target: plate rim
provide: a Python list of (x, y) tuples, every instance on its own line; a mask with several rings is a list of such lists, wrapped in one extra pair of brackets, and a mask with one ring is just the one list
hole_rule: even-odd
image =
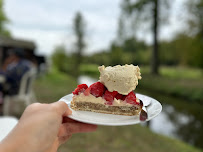
[[(90, 121), (83, 119), (85, 120), (78, 119), (78, 118), (73, 116), (72, 114), (67, 116), (68, 117), (74, 120), (85, 123), (97, 125), (108, 126), (118, 126), (133, 125), (143, 123), (149, 121), (157, 116), (161, 113), (162, 109), (162, 104), (157, 100), (149, 96), (143, 94), (137, 93), (136, 92), (136, 97), (138, 94), (138, 99), (140, 95), (141, 96), (149, 98), (152, 100), (153, 100), (157, 103), (155, 104), (159, 104), (160, 108), (158, 112), (154, 115), (149, 118), (151, 119), (148, 119), (145, 121), (136, 120), (135, 122), (129, 122), (121, 123), (123, 122), (117, 123), (107, 123), (101, 122), (101, 123), (97, 121), (98, 122), (94, 122)], [(65, 102), (72, 111), (77, 112), (79, 112), (74, 110), (70, 107), (70, 102), (72, 101), (68, 101), (68, 100), (64, 98), (68, 98), (66, 97), (71, 96), (72, 98), (73, 94), (71, 93), (69, 94), (68, 94), (64, 96), (57, 101), (61, 102)], [(112, 114), (106, 114), (102, 113), (100, 114), (109, 115), (114, 115)], [(128, 117), (136, 117), (134, 116), (125, 116)], [(87, 112), (91, 112), (89, 111), (84, 111)], [(123, 114), (122, 117), (125, 117)]]

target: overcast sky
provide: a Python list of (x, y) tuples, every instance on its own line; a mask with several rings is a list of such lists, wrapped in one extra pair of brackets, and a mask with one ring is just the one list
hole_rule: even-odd
[[(111, 42), (116, 36), (117, 27), (117, 23), (120, 12), (120, 4), (121, 0), (98, 0), (100, 1), (92, 0), (4, 0), (4, 9), (6, 14), (10, 21), (8, 27), (15, 38), (21, 38), (25, 39), (32, 40), (36, 43), (37, 47), (37, 54), (43, 54), (50, 55), (53, 51), (55, 46), (62, 44), (66, 44), (67, 48), (71, 48), (74, 40), (73, 32), (72, 29), (73, 19), (77, 11), (80, 11), (83, 15), (86, 21), (87, 27), (87, 44), (86, 53), (90, 53), (104, 49), (108, 47)], [(163, 39), (169, 39), (178, 31), (184, 26), (183, 22), (181, 19), (181, 15), (183, 15), (183, 9), (182, 4), (184, 0), (172, 0), (174, 5), (173, 6), (173, 13), (169, 20), (169, 24), (163, 28), (160, 33), (160, 37)], [(146, 33), (140, 32), (139, 37), (145, 40), (150, 43), (152, 39), (151, 36), (150, 31), (144, 32)]]

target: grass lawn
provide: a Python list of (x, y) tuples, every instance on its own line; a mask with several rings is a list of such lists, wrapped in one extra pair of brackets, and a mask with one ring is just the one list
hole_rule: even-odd
[(77, 82), (76, 79), (71, 76), (63, 74), (60, 73), (55, 70), (54, 70), (44, 75), (37, 79), (34, 85), (34, 89), (38, 100), (40, 102), (44, 102), (48, 103), (57, 101), (62, 97), (67, 94), (71, 93), (77, 86)]
[(197, 102), (198, 103), (203, 104), (203, 80), (202, 78), (192, 79), (183, 79), (166, 77), (160, 76), (156, 76), (148, 74), (142, 74), (142, 78), (143, 78), (139, 83), (138, 88), (140, 88), (157, 92), (177, 97), (180, 97), (189, 101)]
[[(161, 76), (174, 79), (197, 79), (197, 80), (201, 78), (203, 78), (203, 70), (195, 68), (183, 67), (178, 67), (180, 66), (175, 67), (171, 66), (172, 67), (166, 66), (161, 66), (159, 70)], [(150, 73), (150, 69), (149, 66), (141, 66), (141, 70), (142, 74), (148, 74)]]
[(164, 66), (160, 68), (160, 76), (156, 76), (149, 74), (149, 67), (141, 67), (141, 71), (143, 79), (140, 81), (139, 86), (141, 88), (150, 90), (177, 97), (180, 97), (187, 100), (187, 101), (191, 101), (196, 102), (200, 104), (203, 104), (203, 71), (202, 69), (198, 69), (182, 67), (164, 67)]
[[(111, 127), (99, 126), (98, 130), (93, 133), (83, 134), (79, 134), (73, 135), (72, 139), (64, 145), (60, 147), (59, 151), (62, 152), (72, 151), (77, 152), (101, 152), (105, 151), (112, 152), (118, 151), (117, 152), (166, 152), (199, 152), (202, 150), (197, 149), (178, 140), (169, 138), (164, 136), (153, 133), (147, 128), (139, 125), (133, 125), (131, 126), (115, 127)], [(76, 80), (72, 77), (67, 75), (61, 74), (56, 71), (52, 71), (51, 73), (47, 74), (36, 80), (36, 82), (34, 86), (37, 97), (39, 102), (46, 102), (48, 103), (57, 101), (61, 97), (71, 92), (77, 85)]]
[(79, 152), (105, 152), (103, 151), (112, 152), (187, 152), (199, 152), (202, 150), (199, 150), (184, 143), (180, 141), (163, 136), (153, 133), (147, 128), (139, 125), (131, 125), (133, 126), (112, 127), (108, 127), (100, 126), (96, 132), (87, 134), (77, 134), (73, 136), (71, 140), (61, 147), (59, 151), (62, 152), (70, 151)]

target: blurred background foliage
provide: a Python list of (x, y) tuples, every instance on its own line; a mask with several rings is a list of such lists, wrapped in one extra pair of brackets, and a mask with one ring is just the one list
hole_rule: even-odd
[(0, 35), (6, 36), (10, 36), (11, 35), (9, 31), (6, 27), (5, 24), (9, 22), (9, 20), (4, 12), (3, 7), (3, 0), (0, 0)]
[[(117, 22), (117, 33), (108, 48), (103, 49), (90, 54), (85, 54), (85, 49), (89, 49), (85, 41), (88, 39), (87, 30), (88, 23), (82, 12), (76, 12), (72, 24), (72, 29), (75, 40), (73, 44), (67, 43), (67, 45), (73, 47), (67, 48), (65, 44), (56, 46), (53, 53), (50, 58), (52, 62), (50, 72), (40, 77), (35, 84), (35, 91), (39, 101), (50, 103), (56, 101), (66, 94), (70, 93), (77, 86), (78, 80), (81, 76), (85, 75), (96, 80), (99, 78), (98, 66), (103, 65), (107, 66), (121, 64), (130, 64), (139, 65), (142, 73), (142, 79), (135, 91), (154, 97), (163, 104), (163, 115), (167, 115), (167, 122), (172, 122), (172, 126), (175, 126), (174, 136), (200, 148), (203, 148), (202, 142), (203, 134), (203, 43), (203, 0), (185, 0), (183, 5), (189, 15), (185, 17), (186, 22), (184, 27), (179, 31), (169, 40), (160, 40), (161, 28), (170, 21), (167, 20), (172, 13), (171, 5), (172, 1), (168, 0), (121, 0), (120, 11), (120, 15)], [(72, 140), (60, 149), (65, 152), (68, 148), (74, 151), (105, 151), (122, 151), (151, 151), (202, 151), (177, 140), (153, 133), (148, 128), (137, 125), (136, 126), (114, 127), (100, 127), (97, 133), (90, 134), (82, 134), (74, 136)], [(0, 0), (0, 34), (7, 36), (12, 36), (5, 26), (9, 21), (3, 11), (3, 0)], [(152, 33), (153, 40), (150, 44), (138, 38), (137, 33), (140, 30)], [(187, 117), (188, 123), (180, 124), (179, 115)], [(166, 106), (170, 109), (175, 109), (172, 113), (168, 112)], [(164, 129), (166, 133), (168, 128)]]
[[(111, 43), (108, 48), (99, 51), (98, 53), (86, 54), (82, 51), (77, 50), (74, 51), (68, 50), (63, 46), (58, 46), (52, 55), (52, 59), (54, 67), (65, 74), (74, 76), (73, 70), (78, 70), (79, 76), (86, 75), (97, 80), (98, 80), (99, 74), (97, 67), (100, 65), (111, 66), (119, 64), (130, 64), (139, 65), (141, 69), (142, 78), (136, 91), (153, 97), (160, 101), (163, 105), (163, 107), (171, 106), (177, 110), (177, 111), (171, 114), (163, 110), (164, 115), (166, 113), (170, 120), (176, 128), (176, 136), (185, 141), (198, 147), (203, 148), (201, 141), (203, 137), (203, 128), (201, 127), (203, 123), (203, 115), (201, 111), (203, 110), (203, 0), (188, 1), (184, 1), (184, 9), (190, 14), (183, 19), (186, 20), (185, 27), (182, 27), (182, 31), (178, 31), (170, 40), (164, 40), (160, 39), (160, 31), (165, 24), (168, 24), (168, 17), (172, 14), (171, 1), (167, 0), (139, 0), (135, 1), (131, 0), (122, 0), (120, 8), (120, 17), (118, 18), (117, 33), (115, 38)], [(144, 30), (152, 33), (153, 40), (150, 44), (145, 41), (138, 39), (136, 32), (140, 30)], [(180, 125), (179, 120), (177, 116), (180, 111), (183, 114), (190, 115), (192, 119), (188, 118), (190, 122), (184, 125)], [(74, 68), (74, 64), (79, 52), (81, 53), (80, 68)], [(171, 147), (167, 149), (154, 149), (150, 151), (170, 151)], [(80, 35), (76, 35), (77, 39), (80, 39)], [(188, 147), (182, 151), (189, 151)], [(163, 144), (163, 148), (168, 147)], [(86, 33), (85, 27), (83, 32)], [(85, 26), (89, 26), (87, 22)], [(83, 37), (85, 42), (86, 37)], [(73, 30), (75, 25), (73, 23)], [(116, 129), (120, 132), (122, 130)]]
[[(85, 26), (80, 26), (84, 29), (81, 30), (84, 34), (76, 34), (77, 40), (77, 46), (82, 43), (80, 48), (76, 49), (75, 53), (65, 53), (69, 51), (67, 51), (64, 46), (60, 46), (56, 47), (54, 54), (52, 55), (53, 63), (60, 71), (64, 72), (68, 72), (73, 65), (74, 58), (76, 59), (77, 57), (81, 58), (79, 54), (83, 54), (83, 60), (77, 58), (77, 63), (81, 62), (82, 63), (88, 63), (100, 65), (104, 64), (105, 65), (128, 64), (150, 65), (153, 52), (153, 44), (148, 44), (144, 41), (138, 40), (133, 30), (137, 30), (142, 27), (141, 23), (145, 24), (150, 21), (144, 19), (151, 18), (150, 14), (154, 14), (149, 12), (145, 12), (145, 8), (141, 9), (141, 5), (145, 5), (142, 7), (151, 8), (154, 0), (141, 0), (136, 3), (132, 3), (128, 0), (124, 0), (121, 6), (121, 16), (118, 21), (118, 33), (116, 38), (106, 50), (102, 50), (98, 53), (88, 55), (84, 55), (81, 50), (83, 50), (83, 42), (79, 42), (80, 40), (84, 41)], [(187, 18), (188, 23), (182, 32), (176, 33), (172, 40), (160, 40), (159, 42), (158, 63), (161, 63), (156, 66), (162, 65), (171, 66), (185, 66), (199, 68), (203, 68), (203, 16), (202, 12), (203, 6), (203, 0), (197, 1), (188, 1), (185, 4), (187, 10), (192, 15)], [(166, 25), (167, 23), (164, 19), (165, 15), (170, 15), (168, 11), (166, 14), (163, 7), (168, 7), (169, 3), (168, 0), (164, 2), (160, 1), (159, 11), (163, 12), (163, 14), (160, 18), (160, 23), (164, 22)], [(132, 12), (134, 8), (135, 10), (134, 15), (126, 15), (128, 11)], [(140, 12), (142, 12), (143, 20), (134, 20), (138, 17), (140, 18)], [(130, 20), (131, 27), (130, 29), (128, 24), (124, 26), (125, 23), (130, 23), (125, 20)], [(73, 25), (73, 29), (77, 29), (77, 25)], [(60, 53), (62, 56), (62, 52), (65, 57), (60, 57)], [(128, 5), (129, 8), (124, 7), (124, 5)], [(69, 64), (69, 66), (64, 66), (64, 64)], [(148, 4), (149, 2), (150, 6), (144, 6)], [(159, 25), (159, 29), (160, 28), (162, 24)], [(131, 26), (135, 24), (135, 27)], [(83, 21), (83, 17), (81, 16), (81, 17)]]
[[(169, 41), (160, 41), (160, 53), (159, 58), (161, 65), (172, 66), (186, 66), (198, 68), (203, 68), (203, 48), (202, 39), (198, 35), (194, 36), (189, 36), (183, 33), (176, 36), (173, 40)], [(136, 38), (132, 38), (126, 39), (122, 45), (118, 45), (113, 42), (109, 49), (98, 53), (83, 56), (83, 63), (88, 63), (102, 65), (102, 64), (106, 65), (127, 64), (131, 63), (137, 65), (150, 65), (150, 59), (152, 46), (145, 43), (146, 42), (136, 40)], [(68, 71), (68, 68), (71, 67), (74, 60), (70, 60), (74, 58), (74, 54), (67, 54), (64, 46), (60, 46), (55, 49), (53, 56), (52, 54), (53, 63), (59, 70), (63, 72)], [(61, 52), (65, 57), (60, 57)], [(69, 62), (69, 66), (64, 66), (64, 64), (68, 64)], [(63, 47), (63, 52), (60, 51)], [(58, 59), (61, 62), (57, 62)]]
[[(170, 4), (168, 0), (161, 1), (155, 0), (141, 0), (137, 1), (123, 0), (120, 9), (121, 14), (118, 20), (118, 30), (116, 37), (108, 48), (92, 54), (84, 54), (86, 34), (86, 28), (87, 24), (82, 13), (77, 12), (73, 21), (73, 29), (76, 39), (73, 50), (68, 50), (63, 46), (57, 46), (52, 56), (53, 66), (59, 71), (72, 76), (77, 77), (84, 74), (90, 75), (98, 78), (99, 74), (97, 68), (100, 65), (111, 66), (119, 64), (130, 64), (139, 65), (141, 68), (141, 72), (144, 80), (140, 82), (140, 88), (142, 87), (150, 89), (154, 89), (160, 92), (185, 98), (203, 104), (203, 90), (202, 85), (197, 87), (196, 82), (189, 82), (195, 79), (201, 84), (203, 75), (202, 73), (203, 65), (203, 12), (202, 14), (203, 6), (203, 0), (189, 1), (185, 1), (184, 5), (190, 15), (185, 19), (187, 24), (185, 26), (182, 31), (178, 32), (171, 40), (159, 40), (159, 31), (163, 24), (167, 24), (167, 18), (170, 14)], [(151, 30), (154, 40), (152, 44), (149, 44), (142, 40), (139, 40), (136, 36), (136, 31), (142, 28), (145, 24), (149, 25), (149, 33), (151, 28)], [(157, 74), (157, 82), (148, 80), (147, 78), (154, 78)], [(168, 79), (170, 79), (178, 83), (167, 83)], [(158, 17), (154, 17), (154, 13), (158, 13), (159, 13)], [(156, 29), (154, 29), (154, 22), (157, 22)], [(159, 8), (155, 12), (155, 5)], [(180, 78), (183, 82), (180, 85)], [(155, 75), (153, 77), (149, 74)], [(160, 81), (159, 85), (156, 84)]]

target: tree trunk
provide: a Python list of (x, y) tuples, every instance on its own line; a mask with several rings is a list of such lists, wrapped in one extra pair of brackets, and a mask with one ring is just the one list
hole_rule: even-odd
[(152, 74), (156, 74), (157, 75), (159, 73), (158, 68), (159, 68), (159, 64), (158, 49), (159, 49), (158, 44), (158, 31), (159, 19), (158, 14), (159, 16), (158, 12), (159, 14), (159, 0), (154, 0), (153, 16), (153, 47), (151, 59), (151, 72)]
[(82, 56), (83, 46), (82, 37), (79, 37), (78, 40), (77, 47), (76, 62), (76, 67), (75, 71), (76, 71), (75, 77), (78, 78), (80, 71), (80, 67), (82, 60)]

